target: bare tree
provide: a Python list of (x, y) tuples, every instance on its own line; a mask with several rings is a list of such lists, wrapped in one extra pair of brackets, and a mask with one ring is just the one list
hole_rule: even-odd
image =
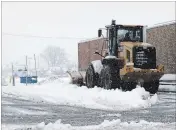
[(60, 67), (64, 66), (67, 62), (68, 61), (67, 59), (67, 55), (64, 50), (64, 49), (59, 48), (61, 47), (53, 46), (49, 46), (42, 52), (41, 56), (47, 63), (49, 68), (50, 67)]

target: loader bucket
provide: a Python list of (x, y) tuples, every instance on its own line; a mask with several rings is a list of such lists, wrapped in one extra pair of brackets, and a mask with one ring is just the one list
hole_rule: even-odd
[(129, 86), (128, 86), (125, 83), (124, 88), (125, 86), (126, 85), (127, 87), (124, 89), (129, 90), (131, 90), (137, 87), (135, 86), (138, 85), (142, 87), (144, 87), (145, 90), (149, 92), (151, 93), (149, 94), (154, 94), (158, 91), (159, 85), (159, 80), (163, 75), (165, 73), (161, 72), (131, 72), (133, 73), (129, 73), (124, 76), (123, 79), (126, 83), (130, 83), (133, 85)]
[(133, 73), (129, 73), (124, 76), (124, 80), (127, 81), (128, 81), (132, 82), (137, 80), (138, 79), (144, 79), (145, 82), (158, 81), (159, 81), (159, 80), (163, 75), (165, 73), (159, 72), (131, 72)]
[(67, 72), (69, 75), (71, 79), (71, 83), (74, 84), (76, 84), (80, 86), (85, 85), (85, 76), (86, 72), (84, 71), (72, 71), (74, 72), (67, 71)]

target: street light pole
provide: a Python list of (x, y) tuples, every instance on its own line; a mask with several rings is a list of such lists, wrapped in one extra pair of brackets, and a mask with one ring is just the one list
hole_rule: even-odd
[(37, 66), (38, 64), (37, 68), (39, 69), (39, 65), (40, 67), (39, 62), (40, 64), (39, 55), (38, 57), (38, 61), (37, 59), (38, 63)]
[(34, 53), (34, 59), (35, 65), (36, 77), (37, 75), (36, 64), (36, 58)]
[(27, 59), (27, 55), (26, 58), (26, 87), (27, 85), (28, 72)]
[(12, 64), (12, 85), (15, 86), (15, 81), (14, 74), (13, 63)]

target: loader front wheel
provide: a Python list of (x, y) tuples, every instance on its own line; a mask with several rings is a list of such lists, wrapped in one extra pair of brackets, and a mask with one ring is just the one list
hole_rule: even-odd
[(94, 69), (92, 64), (91, 63), (88, 67), (87, 72), (86, 70), (85, 82), (86, 80), (86, 85), (88, 88), (92, 88), (97, 85), (97, 80), (98, 76), (97, 73), (95, 73)]
[(107, 66), (104, 67), (102, 71), (103, 71), (103, 75), (101, 76), (103, 76), (102, 81), (103, 79), (103, 88), (106, 89), (113, 89), (120, 88), (120, 79), (119, 75), (118, 70), (112, 67), (107, 65)]
[(159, 86), (159, 81), (150, 81), (152, 82), (148, 82), (144, 83), (144, 87), (146, 91), (151, 92), (149, 93), (153, 94), (157, 93)]
[(130, 91), (136, 88), (136, 83), (134, 82), (130, 82), (124, 81), (122, 86), (122, 90), (125, 91)]

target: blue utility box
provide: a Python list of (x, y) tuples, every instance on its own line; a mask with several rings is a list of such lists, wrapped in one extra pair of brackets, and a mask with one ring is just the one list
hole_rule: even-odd
[(35, 76), (29, 76), (27, 77), (20, 77), (20, 83), (26, 83), (27, 82), (29, 84), (33, 83), (37, 83), (37, 78), (39, 77)]

